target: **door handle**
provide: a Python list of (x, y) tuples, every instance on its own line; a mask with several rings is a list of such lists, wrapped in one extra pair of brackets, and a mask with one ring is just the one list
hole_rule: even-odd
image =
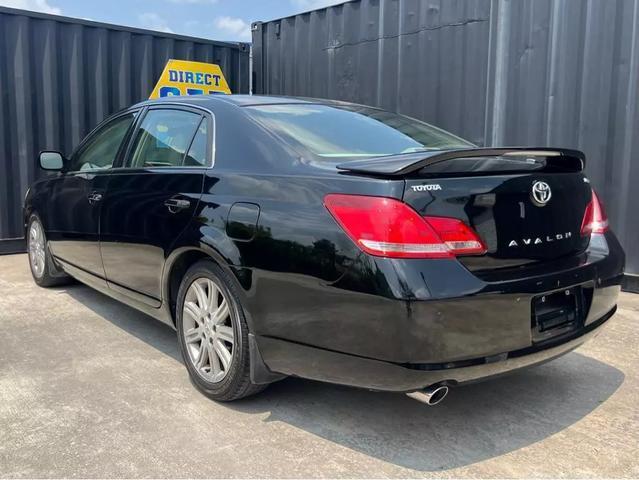
[(87, 197), (89, 204), (94, 204), (100, 202), (103, 198), (103, 197), (102, 193), (98, 192), (90, 192)]
[(172, 213), (176, 213), (181, 210), (189, 208), (191, 204), (189, 200), (172, 198), (165, 201), (164, 204), (168, 209)]

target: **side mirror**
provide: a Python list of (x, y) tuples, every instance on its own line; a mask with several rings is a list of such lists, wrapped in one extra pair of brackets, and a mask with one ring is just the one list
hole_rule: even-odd
[(44, 170), (51, 171), (59, 171), (63, 169), (64, 163), (64, 158), (61, 153), (54, 151), (42, 151), (39, 155), (39, 163), (40, 167)]

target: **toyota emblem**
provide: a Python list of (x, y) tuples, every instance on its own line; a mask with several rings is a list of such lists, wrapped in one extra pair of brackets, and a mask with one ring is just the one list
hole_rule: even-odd
[(533, 202), (538, 206), (542, 206), (546, 205), (551, 198), (552, 194), (550, 186), (545, 182), (541, 181), (537, 181), (533, 183), (532, 190), (531, 194)]

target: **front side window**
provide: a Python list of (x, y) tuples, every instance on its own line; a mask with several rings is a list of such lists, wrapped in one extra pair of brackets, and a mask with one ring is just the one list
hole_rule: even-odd
[(134, 168), (159, 167), (175, 167), (184, 165), (186, 154), (189, 149), (203, 117), (195, 113), (178, 110), (161, 109), (163, 110), (150, 110), (144, 118), (136, 134), (134, 145), (128, 166)]
[(82, 171), (101, 170), (111, 168), (126, 134), (134, 120), (136, 113), (132, 112), (118, 117), (107, 124), (96, 133), (81, 149), (73, 158), (70, 167), (70, 171)]
[(472, 147), (472, 144), (452, 134), (420, 121), (394, 113), (364, 106), (309, 104), (273, 104), (245, 107), (250, 116), (283, 139), (321, 158), (353, 158), (392, 155), (422, 151)]

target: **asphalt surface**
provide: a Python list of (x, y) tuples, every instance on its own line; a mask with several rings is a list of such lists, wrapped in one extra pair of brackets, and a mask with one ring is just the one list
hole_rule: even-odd
[(600, 336), (573, 353), (545, 365), (488, 382), (457, 388), (438, 406), (428, 407), (399, 394), (377, 393), (295, 379), (280, 381), (258, 396), (231, 404), (213, 403), (194, 389), (180, 360), (174, 330), (80, 284), (57, 289), (41, 289), (32, 282), (25, 255), (0, 256), (0, 477), (557, 477), (639, 477), (639, 295), (622, 294), (619, 312)]

